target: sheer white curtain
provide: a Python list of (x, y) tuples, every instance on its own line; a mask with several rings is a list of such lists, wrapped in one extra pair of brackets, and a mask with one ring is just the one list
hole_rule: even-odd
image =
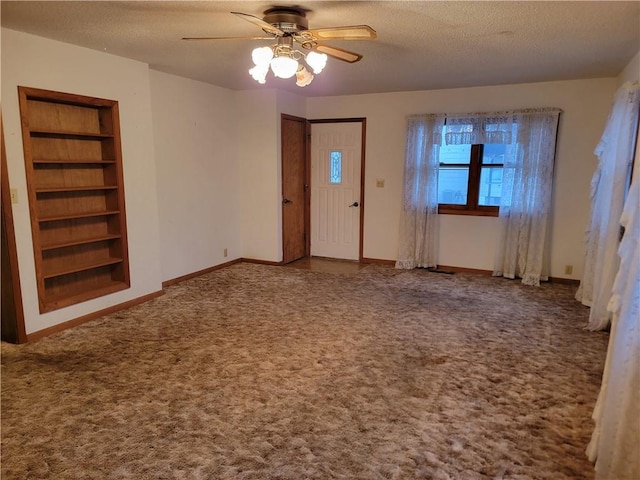
[(625, 203), (620, 223), (625, 227), (625, 232), (619, 247), (620, 267), (614, 282), (609, 308), (612, 313), (611, 331), (601, 390), (594, 411), (595, 428), (587, 452), (590, 460), (595, 462), (596, 480), (636, 480), (640, 478), (640, 210), (640, 174), (635, 176)]
[(514, 112), (510, 119), (513, 135), (509, 153), (506, 157), (503, 169), (502, 193), (499, 212), (501, 235), (494, 266), (493, 275), (510, 278), (521, 277), (524, 284), (538, 286), (540, 281), (548, 279), (549, 267), (549, 248), (547, 237), (552, 198), (553, 172), (557, 129), (560, 109), (541, 109)]
[(595, 152), (599, 160), (591, 185), (591, 219), (586, 234), (586, 252), (582, 280), (575, 298), (591, 308), (589, 322), (587, 328), (591, 330), (601, 330), (608, 327), (611, 315), (607, 308), (612, 286), (619, 264), (617, 253), (620, 228), (618, 223), (623, 205), (630, 163), (632, 159), (640, 93), (638, 84), (625, 83), (617, 92), (607, 125)]
[(514, 137), (514, 129), (513, 114), (510, 112), (498, 112), (496, 113), (484, 113), (464, 114), (460, 115), (452, 114), (447, 115), (445, 130), (445, 140), (447, 145), (476, 144), (511, 144)]
[(404, 176), (403, 201), (400, 224), (399, 246), (396, 267), (408, 269), (419, 267), (436, 267), (438, 259), (438, 184), (439, 152), (445, 115), (420, 115), (410, 117), (408, 121)]

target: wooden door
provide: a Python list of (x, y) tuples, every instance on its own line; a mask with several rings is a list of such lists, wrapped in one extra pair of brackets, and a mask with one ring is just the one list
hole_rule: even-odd
[(354, 260), (359, 260), (361, 256), (361, 224), (362, 202), (361, 188), (362, 178), (362, 152), (363, 122), (313, 123), (311, 133), (311, 255), (325, 257)]
[(282, 138), (282, 213), (283, 235), (283, 263), (288, 263), (308, 255), (307, 238), (308, 223), (307, 174), (307, 121), (302, 118), (286, 115), (282, 115), (281, 128)]
[(24, 318), (22, 299), (20, 287), (15, 236), (8, 178), (8, 173), (2, 124), (0, 118), (1, 168), (1, 251), (1, 310), (1, 340), (13, 343), (23, 343), (27, 341)]

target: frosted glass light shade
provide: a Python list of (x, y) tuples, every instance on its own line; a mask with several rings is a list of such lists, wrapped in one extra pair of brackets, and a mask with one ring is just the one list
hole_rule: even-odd
[(298, 68), (298, 63), (295, 59), (288, 57), (276, 57), (272, 59), (270, 63), (272, 71), (276, 77), (283, 78), (289, 78), (293, 76), (296, 72)]
[(315, 77), (302, 65), (296, 72), (296, 85), (300, 87), (304, 87), (310, 84)]
[(326, 65), (327, 61), (327, 54), (319, 53), (312, 51), (306, 55), (306, 62), (313, 70), (314, 74), (319, 74), (323, 70)]
[(273, 57), (273, 52), (271, 48), (267, 46), (257, 48), (252, 51), (252, 59), (255, 65), (268, 65)]
[(252, 77), (256, 81), (261, 84), (266, 84), (266, 76), (268, 72), (269, 68), (268, 63), (263, 65), (257, 65), (250, 69), (249, 72)]

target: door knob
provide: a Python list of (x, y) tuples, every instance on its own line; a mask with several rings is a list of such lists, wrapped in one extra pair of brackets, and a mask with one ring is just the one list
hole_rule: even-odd
[(359, 205), (359, 204), (357, 201), (352, 204), (348, 206), (350, 207), (358, 207)]
[(286, 198), (284, 198), (282, 202), (284, 205), (289, 204), (294, 202)]

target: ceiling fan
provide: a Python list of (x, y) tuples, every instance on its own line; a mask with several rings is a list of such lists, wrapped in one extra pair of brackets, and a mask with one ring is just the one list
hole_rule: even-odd
[(290, 7), (274, 7), (265, 11), (262, 19), (250, 14), (238, 12), (230, 12), (233, 14), (260, 27), (270, 37), (183, 37), (183, 40), (231, 40), (240, 39), (263, 40), (290, 38), (305, 49), (317, 51), (346, 62), (354, 63), (363, 58), (360, 54), (321, 43), (321, 40), (367, 40), (376, 38), (376, 31), (367, 25), (346, 26), (315, 29), (308, 29), (308, 21), (303, 10)]
[[(277, 40), (275, 45), (255, 49), (252, 55), (255, 65), (249, 72), (259, 83), (264, 83), (270, 65), (276, 77), (289, 78), (295, 74), (298, 80), (297, 85), (302, 86), (308, 85), (314, 77), (299, 61), (303, 59), (318, 75), (326, 63), (327, 55), (350, 64), (362, 60), (362, 54), (325, 44), (324, 40), (369, 40), (377, 38), (376, 31), (367, 25), (359, 25), (309, 29), (305, 12), (301, 9), (290, 7), (274, 7), (265, 11), (262, 19), (250, 14), (238, 12), (230, 13), (259, 27), (268, 36), (234, 37), (183, 37), (183, 40)], [(298, 44), (306, 53), (297, 49), (293, 44)]]

